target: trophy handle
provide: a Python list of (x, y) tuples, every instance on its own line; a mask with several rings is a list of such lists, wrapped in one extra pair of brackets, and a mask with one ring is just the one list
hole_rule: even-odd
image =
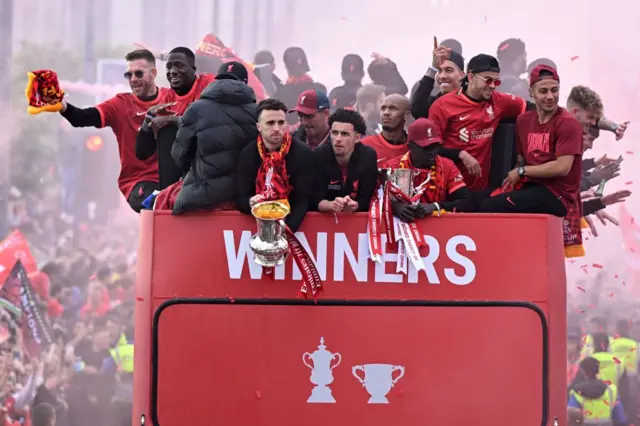
[(313, 366), (308, 363), (307, 364), (306, 358), (309, 357), (307, 358), (311, 359), (311, 354), (309, 353), (304, 353), (302, 357), (303, 362), (309, 369), (313, 370)]
[(394, 385), (404, 376), (405, 372), (405, 368), (402, 366), (394, 366), (392, 370), (392, 376), (394, 371), (400, 371), (400, 373), (394, 380), (393, 378), (392, 386), (396, 386)]
[(340, 353), (335, 353), (332, 358), (332, 360), (337, 359), (337, 362), (332, 366), (330, 366), (331, 371), (332, 370), (338, 366), (341, 362), (342, 358)]
[(365, 386), (365, 378), (361, 378), (357, 373), (358, 371), (362, 371), (363, 373), (363, 377), (365, 377), (365, 373), (364, 368), (363, 366), (356, 366), (352, 367), (352, 372), (353, 376), (357, 378), (362, 385)]

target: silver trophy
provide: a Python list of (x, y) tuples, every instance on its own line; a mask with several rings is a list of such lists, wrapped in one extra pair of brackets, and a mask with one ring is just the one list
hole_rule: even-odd
[(274, 201), (268, 201), (254, 205), (251, 211), (256, 220), (257, 228), (257, 232), (251, 238), (249, 246), (254, 253), (254, 261), (259, 265), (266, 267), (275, 267), (282, 264), (286, 259), (289, 249), (288, 243), (285, 233), (285, 227), (284, 218), (289, 214), (290, 210), (285, 204)]
[(415, 190), (413, 181), (414, 173), (412, 169), (396, 169), (389, 172), (389, 178), (390, 182), (400, 189), (403, 193), (411, 197), (415, 194)]

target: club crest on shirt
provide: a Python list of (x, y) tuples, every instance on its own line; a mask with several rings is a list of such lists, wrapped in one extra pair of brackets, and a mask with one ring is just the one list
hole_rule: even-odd
[(493, 119), (495, 116), (492, 106), (489, 106), (486, 111), (490, 119)]

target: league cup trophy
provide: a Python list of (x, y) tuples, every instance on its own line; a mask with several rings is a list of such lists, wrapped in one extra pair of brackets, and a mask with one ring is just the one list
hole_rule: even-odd
[[(364, 387), (370, 395), (369, 404), (388, 404), (389, 402), (386, 396), (398, 381), (404, 376), (405, 370), (404, 366), (396, 366), (389, 364), (369, 364), (365, 365), (360, 365), (352, 367), (352, 373)], [(400, 371), (395, 380), (393, 377), (393, 372)], [(361, 370), (363, 377), (358, 374)]]
[(266, 201), (254, 205), (251, 211), (256, 220), (257, 226), (257, 232), (252, 236), (249, 244), (254, 254), (254, 260), (257, 264), (267, 268), (273, 268), (285, 262), (289, 247), (285, 233), (285, 227), (284, 218), (289, 214), (290, 210), (285, 204), (274, 201)]
[[(312, 370), (310, 380), (315, 386), (312, 391), (311, 395), (307, 401), (309, 403), (334, 403), (337, 401), (333, 398), (331, 390), (327, 385), (331, 384), (334, 379), (331, 371), (340, 364), (342, 358), (339, 353), (332, 353), (327, 350), (322, 336), (318, 348), (313, 354), (304, 353), (302, 359), (304, 364)], [(338, 361), (332, 365), (333, 360)], [(311, 363), (307, 362), (308, 359)]]
[(407, 196), (411, 197), (415, 194), (414, 186), (413, 182), (414, 174), (412, 169), (396, 169), (390, 171), (389, 176), (390, 182), (400, 189)]

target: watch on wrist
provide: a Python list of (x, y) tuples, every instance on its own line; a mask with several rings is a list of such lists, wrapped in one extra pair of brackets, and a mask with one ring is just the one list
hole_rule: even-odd
[(521, 177), (525, 176), (525, 170), (524, 166), (521, 166), (517, 168), (518, 175)]

